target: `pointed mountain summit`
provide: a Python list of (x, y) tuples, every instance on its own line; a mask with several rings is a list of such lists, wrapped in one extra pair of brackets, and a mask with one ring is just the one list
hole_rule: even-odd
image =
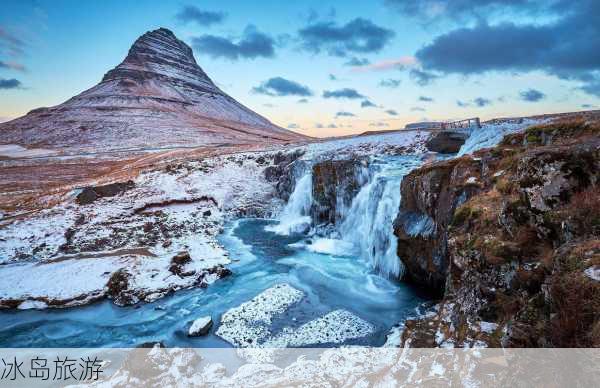
[(303, 140), (305, 136), (278, 127), (265, 118), (247, 108), (219, 89), (195, 61), (191, 47), (178, 39), (169, 29), (161, 28), (146, 33), (136, 40), (123, 62), (105, 74), (100, 83), (63, 103), (55, 107), (34, 109), (22, 117), (0, 125), (1, 143), (12, 143), (60, 150), (70, 153), (156, 147), (260, 143), (276, 143)]

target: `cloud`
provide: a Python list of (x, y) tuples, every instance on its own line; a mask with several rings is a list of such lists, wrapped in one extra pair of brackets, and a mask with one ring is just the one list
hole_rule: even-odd
[(337, 128), (338, 128), (337, 125), (334, 124), (332, 123), (328, 125), (327, 128), (332, 128), (330, 129)]
[(264, 82), (259, 86), (253, 88), (252, 91), (254, 93), (272, 96), (301, 96), (305, 97), (314, 95), (309, 88), (294, 81), (288, 80), (281, 77), (274, 77)]
[(383, 79), (385, 80), (381, 80), (378, 85), (382, 87), (392, 88), (396, 88), (401, 84), (401, 80), (395, 79)]
[(304, 104), (309, 102), (308, 99), (304, 98), (302, 98), (298, 100), (297, 103)]
[(367, 99), (361, 102), (361, 107), (363, 108), (372, 107), (376, 107), (376, 105)]
[(15, 56), (24, 54), (24, 49), (26, 45), (25, 41), (17, 37), (0, 26), (0, 49), (5, 50), (10, 55)]
[(201, 54), (207, 54), (214, 58), (222, 57), (232, 60), (237, 60), (241, 58), (253, 59), (258, 57), (271, 58), (275, 56), (275, 41), (272, 37), (257, 30), (255, 26), (249, 24), (245, 29), (240, 39), (236, 42), (231, 39), (212, 35), (204, 35), (192, 38), (192, 47)]
[(485, 98), (481, 97), (477, 97), (469, 102), (465, 101), (459, 100), (456, 101), (457, 106), (464, 108), (467, 107), (474, 105), (478, 107), (482, 107), (490, 105), (493, 103), (492, 100)]
[(386, 113), (393, 116), (397, 116), (398, 114), (398, 112), (392, 109), (388, 109), (390, 110), (386, 110), (385, 113)]
[(482, 97), (478, 97), (473, 100), (476, 106), (481, 107), (482, 107), (493, 104), (492, 103), (492, 101), (488, 99)]
[(530, 13), (539, 9), (540, 5), (544, 4), (542, 0), (453, 0), (449, 1), (431, 0), (385, 0), (385, 4), (391, 8), (404, 14), (422, 19), (438, 19), (442, 17), (455, 18), (462, 20), (466, 17), (479, 17), (496, 12), (505, 12), (509, 11)]
[(4, 79), (0, 78), (0, 89), (15, 89), (20, 88), (22, 84), (19, 80), (15, 79)]
[(583, 86), (579, 88), (581, 90), (591, 95), (593, 95), (597, 97), (600, 97), (600, 78), (589, 82)]
[(422, 102), (432, 102), (434, 101), (433, 98), (425, 96), (420, 96), (418, 100)]
[(287, 128), (290, 129), (298, 129), (300, 128), (298, 124), (294, 123), (291, 123), (287, 125)]
[(409, 74), (411, 78), (412, 79), (420, 86), (426, 86), (430, 84), (434, 81), (439, 78), (439, 76), (433, 73), (417, 69), (412, 69)]
[(348, 88), (344, 88), (342, 89), (341, 89), (330, 91), (327, 90), (323, 92), (323, 97), (326, 98), (338, 98), (357, 99), (361, 99), (366, 98), (365, 96), (359, 93), (354, 89)]
[(426, 111), (426, 109), (422, 107), (415, 107), (411, 108), (411, 111), (418, 111), (422, 112)]
[(405, 70), (408, 66), (413, 66), (417, 63), (415, 57), (409, 56), (405, 56), (398, 59), (381, 61), (379, 62), (357, 66), (352, 71), (362, 72), (375, 71), (400, 70)]
[(370, 64), (370, 62), (368, 59), (364, 58), (361, 58), (353, 57), (344, 63), (344, 66), (353, 66), (351, 67), (364, 66)]
[(177, 19), (184, 23), (193, 22), (197, 23), (202, 26), (210, 26), (215, 24), (219, 24), (223, 22), (226, 16), (226, 14), (222, 12), (205, 11), (201, 10), (197, 7), (188, 5), (183, 8), (176, 16)]
[(334, 22), (330, 21), (326, 21), (313, 23), (299, 30), (298, 34), (302, 47), (306, 50), (315, 53), (326, 51), (329, 55), (338, 56), (345, 56), (351, 53), (356, 53), (361, 54), (378, 52), (389, 43), (395, 34), (392, 30), (381, 27), (366, 19), (362, 18), (356, 18), (343, 25), (338, 25)]
[(341, 117), (353, 117), (356, 115), (350, 112), (344, 111), (338, 111), (335, 116), (336, 118)]
[(374, 127), (389, 127), (389, 124), (388, 124), (384, 122), (372, 122), (374, 123), (370, 123), (369, 126)]
[(0, 59), (0, 68), (14, 70), (25, 72), (26, 70), (25, 66), (21, 64), (13, 62), (9, 62), (1, 61)]
[(523, 101), (532, 102), (536, 102), (541, 100), (545, 98), (545, 94), (537, 90), (533, 89), (528, 89), (530, 90), (521, 91), (520, 93), (520, 97)]
[(495, 71), (510, 72), (520, 72), (541, 71), (559, 78), (583, 83), (582, 90), (588, 94), (600, 95), (600, 38), (600, 2), (593, 0), (584, 0), (573, 2), (559, 0), (552, 2), (546, 2), (546, 16), (554, 16), (551, 21), (543, 24), (538, 22), (529, 24), (506, 22), (492, 25), (482, 20), (472, 27), (455, 29), (436, 37), (433, 41), (416, 52), (416, 56), (424, 69), (449, 74), (471, 75)]
[(595, 106), (591, 104), (582, 104), (581, 107), (585, 109), (593, 108)]

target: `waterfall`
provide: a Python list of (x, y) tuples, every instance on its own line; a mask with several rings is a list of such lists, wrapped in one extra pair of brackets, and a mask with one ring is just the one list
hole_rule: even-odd
[(303, 233), (310, 229), (311, 223), (310, 211), (313, 199), (312, 194), (312, 176), (311, 169), (309, 169), (297, 182), (293, 191), (287, 203), (278, 217), (279, 223), (276, 225), (270, 225), (265, 229), (283, 235), (289, 235), (295, 233)]
[(342, 200), (343, 193), (338, 192), (338, 211), (339, 220), (333, 228), (312, 225), (311, 208), (313, 203), (312, 190), (312, 176), (311, 169), (307, 169), (297, 183), (287, 204), (278, 217), (279, 224), (268, 226), (267, 230), (284, 235), (295, 233), (303, 233), (311, 237), (306, 243), (296, 244), (312, 251), (328, 254), (357, 256), (384, 276), (396, 278), (402, 275), (403, 267), (396, 253), (397, 247), (397, 240), (393, 233), (393, 222), (396, 217), (400, 204), (400, 185), (403, 176), (422, 163), (420, 156), (413, 155), (381, 159), (373, 158), (367, 167), (362, 166), (356, 172), (361, 188), (349, 204), (344, 204)]
[(408, 172), (422, 164), (420, 157), (412, 156), (405, 156), (385, 161), (382, 168), (374, 174), (368, 183), (364, 185), (354, 199), (339, 228), (339, 233), (344, 241), (351, 242), (356, 246), (361, 258), (384, 276), (397, 278), (402, 275), (404, 268), (396, 253), (397, 247), (397, 239), (393, 233), (393, 222), (397, 215), (400, 204), (400, 187), (402, 179)]
[[(402, 178), (412, 170), (421, 166), (423, 162), (422, 155), (406, 155), (402, 156), (371, 157), (368, 166), (361, 166), (355, 171), (358, 185), (362, 187), (350, 202), (345, 196), (345, 187), (336, 187), (337, 200), (335, 225), (312, 225), (311, 208), (313, 204), (312, 189), (312, 170), (308, 168), (302, 171), (304, 175), (298, 180), (290, 199), (278, 218), (280, 224), (267, 227), (272, 231), (280, 234), (303, 233), (311, 237), (303, 243), (295, 244), (314, 252), (343, 256), (358, 256), (384, 276), (397, 278), (402, 275), (404, 268), (397, 254), (397, 239), (393, 233), (393, 224), (400, 206), (400, 189)], [(482, 148), (494, 146), (507, 134), (513, 133), (539, 121), (527, 119), (517, 122), (486, 123), (482, 128), (474, 130), (461, 149), (458, 156), (471, 153)], [(410, 233), (431, 233), (432, 223), (427, 219), (420, 219), (415, 221)]]
[(353, 201), (339, 228), (343, 241), (351, 242), (356, 246), (361, 258), (382, 274), (388, 277), (399, 277), (403, 269), (400, 261), (396, 254), (397, 243), (393, 231), (393, 221), (396, 216), (400, 202), (400, 181), (396, 179), (388, 179), (380, 174), (376, 174), (370, 182), (362, 188)]

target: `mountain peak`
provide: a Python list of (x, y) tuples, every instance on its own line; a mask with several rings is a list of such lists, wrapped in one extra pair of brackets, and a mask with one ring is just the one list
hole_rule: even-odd
[(158, 79), (185, 84), (194, 88), (199, 88), (212, 93), (222, 93), (195, 61), (192, 50), (187, 44), (177, 38), (173, 32), (165, 28), (161, 28), (144, 33), (134, 42), (123, 62), (113, 69), (106, 73), (101, 82), (117, 80), (126, 80), (130, 82), (142, 83), (147, 80)]
[(33, 110), (25, 116), (0, 125), (3, 141), (16, 144), (43, 144), (47, 147), (70, 152), (140, 148), (227, 144), (275, 143), (302, 139), (306, 137), (278, 127), (265, 118), (244, 106), (218, 88), (196, 62), (190, 47), (164, 27), (145, 33), (134, 42), (124, 60), (117, 66), (106, 73), (100, 83), (55, 107)]

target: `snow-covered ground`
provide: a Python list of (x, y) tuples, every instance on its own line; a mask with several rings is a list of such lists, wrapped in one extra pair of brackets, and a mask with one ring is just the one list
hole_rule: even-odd
[(16, 144), (4, 144), (0, 146), (0, 157), (7, 157), (12, 158), (27, 157), (46, 156), (55, 154), (56, 151), (39, 148), (26, 148)]
[[(256, 163), (252, 155), (239, 154), (186, 163), (141, 174), (135, 181), (135, 187), (114, 197), (100, 198), (91, 204), (78, 205), (75, 200), (76, 192), (65, 202), (24, 219), (5, 221), (0, 233), (0, 302), (4, 307), (20, 307), (69, 306), (83, 304), (109, 294), (106, 282), (120, 269), (124, 269), (127, 280), (126, 293), (131, 297), (122, 304), (135, 303), (138, 299), (152, 301), (173, 290), (211, 283), (222, 273), (218, 268), (229, 263), (228, 255), (216, 241), (226, 218), (251, 208), (254, 212), (267, 208), (272, 200), (272, 187), (263, 178), (263, 166)], [(181, 252), (188, 252), (192, 261), (182, 264), (181, 275), (171, 271), (172, 257)], [(23, 301), (38, 301), (34, 305)]]
[[(0, 307), (38, 308), (76, 306), (109, 296), (119, 304), (129, 304), (141, 301), (153, 301), (175, 290), (209, 284), (226, 273), (220, 269), (229, 263), (228, 253), (215, 240), (226, 220), (242, 215), (270, 215), (283, 204), (275, 195), (273, 184), (264, 179), (264, 169), (273, 163), (274, 151), (225, 155), (189, 161), (142, 173), (134, 180), (134, 187), (115, 196), (100, 198), (90, 204), (80, 206), (75, 200), (80, 191), (75, 191), (62, 203), (28, 216), (0, 219)], [(310, 144), (299, 148), (304, 152), (303, 158), (325, 158), (347, 154), (365, 155), (387, 153), (421, 152), (428, 134), (420, 132), (401, 133), (367, 136)], [(186, 251), (192, 260), (173, 269), (173, 256)], [(281, 149), (292, 153), (298, 148)]]

